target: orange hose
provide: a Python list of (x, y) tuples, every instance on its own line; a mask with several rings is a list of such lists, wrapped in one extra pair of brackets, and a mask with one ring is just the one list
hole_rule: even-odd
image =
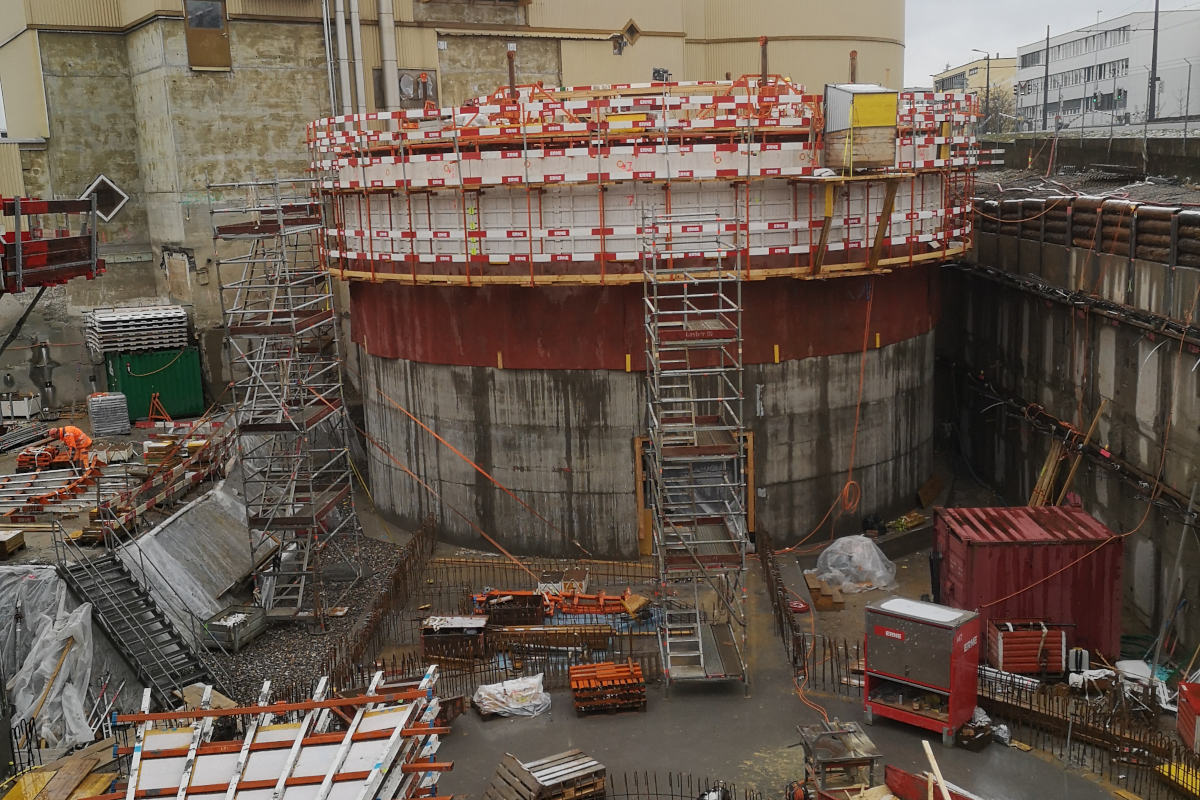
[(837, 516), (855, 512), (860, 504), (862, 493), (860, 484), (853, 479), (865, 381), (865, 370), (874, 300), (874, 277), (869, 281), (867, 304), (864, 321), (854, 422), (847, 469), (847, 479), (839, 493), (816, 526), (807, 534), (791, 546), (774, 551), (776, 555), (786, 554), (794, 551), (821, 529), (841, 503), (841, 508)]

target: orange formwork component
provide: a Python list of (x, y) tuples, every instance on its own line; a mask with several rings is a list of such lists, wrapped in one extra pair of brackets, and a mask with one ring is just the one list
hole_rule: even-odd
[(574, 697), (574, 706), (578, 712), (633, 710), (644, 710), (646, 706), (646, 688), (641, 666), (630, 659), (624, 663), (604, 662), (572, 666), (569, 670), (569, 681)]

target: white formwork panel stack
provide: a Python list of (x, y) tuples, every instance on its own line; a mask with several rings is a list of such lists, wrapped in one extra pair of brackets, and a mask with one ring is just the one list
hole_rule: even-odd
[(88, 312), (85, 318), (87, 346), (96, 357), (108, 353), (115, 353), (182, 348), (188, 346), (188, 312), (180, 305), (157, 305), (125, 308), (98, 308)]

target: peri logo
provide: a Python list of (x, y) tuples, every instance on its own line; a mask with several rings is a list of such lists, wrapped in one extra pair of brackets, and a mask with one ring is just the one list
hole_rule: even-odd
[(978, 636), (974, 636), (965, 643), (963, 647), (963, 653), (967, 652), (973, 648), (977, 645)]

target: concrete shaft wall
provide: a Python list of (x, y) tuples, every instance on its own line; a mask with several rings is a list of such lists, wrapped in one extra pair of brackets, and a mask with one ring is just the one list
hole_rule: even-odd
[[(948, 301), (938, 334), (939, 355), (986, 379), (998, 391), (984, 395), (969, 389), (964, 382), (946, 374), (944, 416), (958, 424), (968, 456), (982, 478), (997, 485), (1007, 501), (1020, 504), (1028, 500), (1050, 445), (1049, 437), (1010, 417), (997, 416), (996, 395), (1014, 395), (1044, 407), (1047, 412), (1086, 431), (1103, 398), (1108, 402), (1094, 433), (1094, 442), (1151, 477), (1163, 470), (1163, 482), (1185, 496), (1200, 477), (1200, 377), (1193, 349), (1133, 325), (1122, 324), (971, 275), (950, 272), (945, 289)], [(1194, 316), (1193, 304), (1200, 288), (1200, 271), (987, 233), (976, 233), (978, 263), (1015, 273), (1036, 275), (1052, 286), (1083, 290), (1131, 307), (1179, 320)], [(1126, 543), (1126, 608), (1144, 622), (1155, 623), (1165, 604), (1174, 604), (1180, 584), (1172, 571), (1179, 542), (1178, 516), (1147, 509), (1145, 493), (1108, 471), (1085, 461), (1072, 485), (1089, 511), (1117, 533), (1138, 530)], [(1183, 614), (1184, 640), (1200, 641), (1200, 615)], [(1184, 577), (1200, 567), (1200, 551), (1187, 545), (1181, 562)], [(1193, 607), (1199, 602), (1197, 584), (1187, 580), (1185, 589)]]
[[(370, 450), (372, 493), (379, 507), (405, 524), (415, 524), (429, 513), (438, 516), (439, 530), (451, 541), (470, 546), (487, 546), (473, 526), (449, 509), (452, 505), (511, 550), (522, 553), (626, 557), (637, 556), (635, 438), (645, 433), (644, 373), (607, 370), (522, 370), (428, 364), (369, 355), (359, 350), (368, 431), (445, 499), (443, 504), (378, 449)], [(776, 542), (789, 542), (810, 531), (842, 488), (854, 424), (861, 354), (848, 353), (746, 367), (746, 420), (755, 437), (756, 529), (770, 532)], [(933, 334), (929, 332), (867, 353), (855, 473), (864, 495), (859, 515), (910, 507), (915, 490), (931, 471)], [(553, 524), (543, 522), (413, 422), (395, 404), (408, 409)]]

